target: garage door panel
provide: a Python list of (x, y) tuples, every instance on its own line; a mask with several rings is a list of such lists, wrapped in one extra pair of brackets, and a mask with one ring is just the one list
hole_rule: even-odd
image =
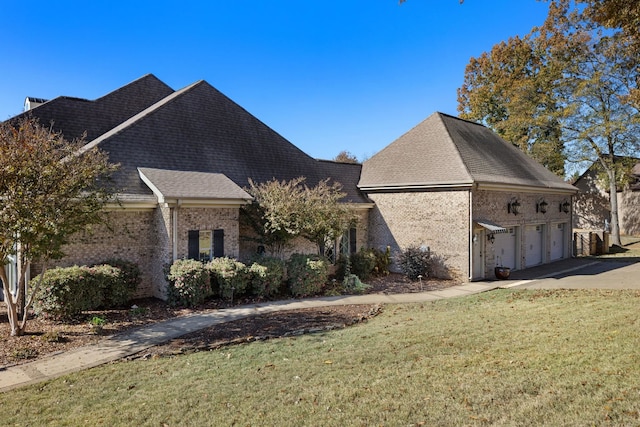
[(543, 260), (543, 237), (544, 225), (530, 225), (525, 227), (525, 261), (526, 267), (529, 267), (542, 264)]
[(552, 224), (551, 229), (550, 237), (551, 241), (550, 244), (550, 260), (553, 261), (561, 259), (565, 257), (565, 231), (566, 223), (559, 223), (557, 224)]
[(508, 233), (503, 233), (495, 234), (494, 238), (495, 238), (493, 245), (494, 254), (496, 258), (496, 263), (509, 268), (514, 269), (516, 268), (516, 232), (515, 228), (510, 228)]

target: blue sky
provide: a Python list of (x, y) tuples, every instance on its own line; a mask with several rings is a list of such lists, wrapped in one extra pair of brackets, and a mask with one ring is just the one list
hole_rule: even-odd
[(491, 49), (493, 45), (514, 35), (522, 35), (543, 22), (549, 4), (533, 0), (457, 0), (409, 0), (401, 5), (395, 0), (269, 0), (150, 1), (144, 0), (44, 1), (4, 0), (0, 1), (0, 38), (3, 48), (0, 72), (0, 121), (20, 113), (26, 95), (50, 99), (61, 95), (95, 99), (150, 72), (176, 90), (203, 78), (312, 157), (330, 159), (345, 149), (361, 159), (368, 158), (436, 111), (457, 115), (456, 90), (461, 84), (468, 59)]

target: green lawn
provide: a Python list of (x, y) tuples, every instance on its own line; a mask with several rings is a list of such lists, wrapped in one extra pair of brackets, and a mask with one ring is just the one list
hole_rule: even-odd
[(417, 305), (387, 306), (384, 313), (365, 324), (326, 333), (246, 344), (209, 352), (164, 359), (116, 363), (0, 395), (1, 424), (25, 426), (57, 425), (242, 426), (391, 426), (530, 425), (535, 426), (640, 425), (640, 291), (536, 291), (498, 290), (474, 296)]

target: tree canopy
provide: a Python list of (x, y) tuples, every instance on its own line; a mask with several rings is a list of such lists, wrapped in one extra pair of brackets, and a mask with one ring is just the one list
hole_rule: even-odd
[(63, 256), (63, 248), (72, 234), (84, 229), (86, 225), (101, 221), (103, 207), (112, 195), (106, 181), (116, 166), (109, 163), (106, 154), (96, 149), (86, 151), (80, 156), (77, 151), (84, 145), (84, 140), (66, 141), (63, 136), (42, 125), (32, 118), (24, 118), (16, 122), (7, 121), (0, 124), (0, 228), (0, 257), (5, 265), (16, 256), (21, 260), (17, 286), (12, 292), (5, 268), (0, 268), (0, 278), (5, 285), (3, 289), (12, 335), (21, 335), (24, 331), (28, 316), (28, 309), (40, 283), (36, 281), (33, 287), (30, 300), (26, 300), (26, 285), (25, 276), (29, 263), (38, 262), (45, 271), (49, 261)]
[(282, 256), (284, 249), (297, 237), (302, 237), (316, 244), (320, 254), (327, 240), (335, 239), (343, 233), (354, 219), (354, 215), (349, 207), (339, 201), (345, 196), (339, 183), (323, 180), (313, 187), (308, 187), (303, 176), (289, 181), (272, 180), (267, 182), (257, 183), (251, 180), (247, 190), (254, 198), (254, 203), (243, 208), (242, 218), (256, 233), (258, 242), (267, 246), (273, 255)]
[(569, 0), (550, 1), (549, 13), (546, 21), (523, 38), (514, 38), (493, 47), (491, 51), (471, 60), (466, 70), (464, 84), (459, 90), (459, 111), (463, 117), (483, 122), (554, 171), (560, 173), (561, 154), (570, 167), (583, 169), (596, 161), (608, 177), (611, 208), (612, 244), (620, 244), (616, 191), (621, 169), (618, 164), (621, 157), (637, 155), (639, 147), (640, 123), (635, 95), (640, 81), (639, 69), (634, 47), (636, 41), (629, 32), (619, 29), (606, 29), (593, 20), (593, 8), (585, 8)]
[(334, 159), (335, 162), (343, 163), (356, 164), (360, 163), (355, 155), (349, 152), (350, 151), (342, 150)]

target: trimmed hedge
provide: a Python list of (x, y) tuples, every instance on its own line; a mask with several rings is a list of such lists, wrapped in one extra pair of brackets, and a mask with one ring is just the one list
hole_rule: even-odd
[(258, 260), (249, 266), (249, 271), (251, 275), (251, 291), (253, 295), (263, 298), (276, 296), (281, 292), (285, 273), (285, 263), (281, 259), (266, 257)]
[(327, 259), (316, 255), (311, 255), (293, 254), (287, 262), (288, 287), (292, 296), (298, 297), (315, 295), (321, 292), (328, 279), (329, 271), (329, 263)]
[(213, 287), (216, 288), (220, 297), (226, 299), (231, 299), (245, 294), (249, 287), (250, 281), (250, 275), (249, 270), (244, 263), (228, 257), (222, 257), (220, 258), (215, 258), (209, 262), (206, 266), (210, 273)]
[[(83, 266), (76, 266), (63, 268), (59, 267), (45, 271), (42, 283), (34, 299), (33, 309), (36, 315), (44, 315), (59, 318), (68, 318), (79, 314), (83, 311), (109, 307), (106, 296), (110, 294), (111, 289), (120, 286), (121, 278), (121, 270), (116, 267), (104, 264), (91, 267)], [(33, 283), (40, 280), (40, 276), (33, 279)]]
[(203, 303), (207, 297), (212, 296), (209, 273), (204, 264), (197, 260), (185, 259), (175, 261), (171, 266), (167, 277), (169, 282), (167, 297), (168, 304), (175, 306), (193, 306)]
[(104, 305), (109, 308), (114, 307), (121, 307), (126, 305), (133, 297), (141, 281), (141, 275), (140, 270), (137, 264), (133, 262), (120, 259), (111, 259), (102, 263), (108, 265), (118, 268), (120, 272), (119, 280), (113, 283), (105, 290), (104, 299)]

